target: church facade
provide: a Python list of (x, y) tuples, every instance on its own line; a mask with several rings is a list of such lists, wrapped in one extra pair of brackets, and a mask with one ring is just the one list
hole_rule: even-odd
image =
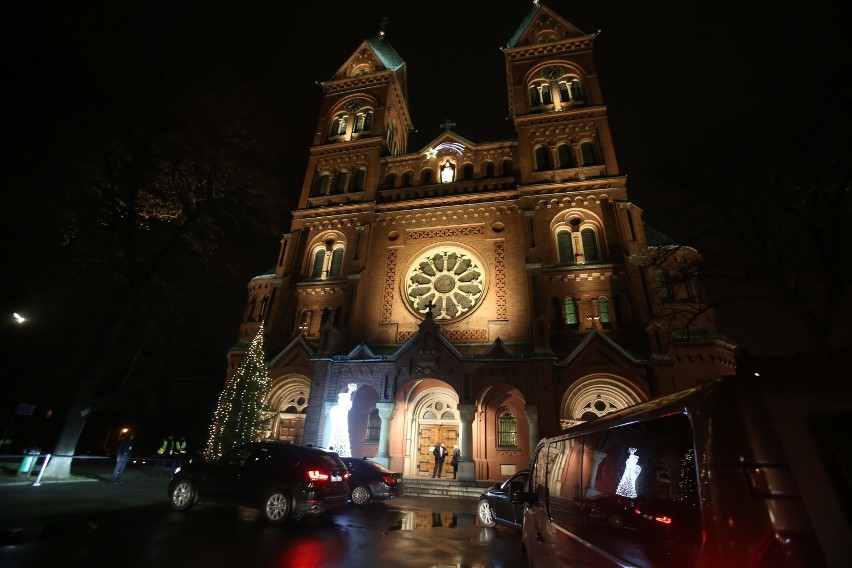
[(362, 42), (329, 81), (321, 83), (322, 101), (300, 198), (273, 270), (252, 279), (238, 343), (228, 352), (228, 377), (233, 376), (262, 321), (272, 391), (268, 402), (270, 438), (328, 447), (335, 436), (330, 420), (341, 393), (351, 393), (348, 440), (352, 455), (371, 457), (408, 476), (431, 476), (435, 442), (460, 446), (459, 480), (500, 479), (528, 466), (530, 452), (542, 435), (734, 371), (734, 344), (716, 331), (712, 309), (705, 304), (697, 271), (701, 255), (642, 223), (642, 210), (629, 200), (626, 176), (620, 175), (593, 56), (595, 34), (585, 34), (545, 5), (536, 3), (504, 48), (509, 109), (516, 137), (496, 142), (476, 143), (454, 132), (452, 122), (426, 148), (407, 148), (413, 128), (407, 104), (407, 65), (382, 34)]

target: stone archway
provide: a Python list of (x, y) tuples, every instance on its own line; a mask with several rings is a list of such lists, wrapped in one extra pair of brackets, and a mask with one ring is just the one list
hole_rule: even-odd
[(627, 380), (619, 377), (607, 375), (588, 376), (577, 382), (564, 393), (560, 416), (560, 425), (563, 429), (638, 403), (647, 399), (642, 390)]
[(298, 375), (293, 375), (274, 381), (270, 391), (268, 406), (270, 413), (269, 425), (265, 433), (266, 438), (299, 444), (303, 443), (303, 438), (307, 405), (310, 397), (310, 380), (306, 377)]
[[(458, 407), (458, 395), (449, 388), (437, 387), (426, 390), (413, 401), (406, 417), (406, 423), (410, 425), (406, 451), (405, 475), (430, 477), (434, 466), (434, 457), (432, 450), (436, 442), (441, 441), (450, 451), (454, 445), (459, 444), (460, 418)], [(442, 477), (451, 477), (453, 472), (446, 461)]]

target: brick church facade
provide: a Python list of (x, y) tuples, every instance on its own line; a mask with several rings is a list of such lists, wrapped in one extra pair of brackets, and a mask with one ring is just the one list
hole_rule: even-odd
[(620, 175), (593, 57), (595, 34), (585, 34), (546, 6), (536, 3), (504, 48), (509, 109), (516, 137), (496, 142), (476, 143), (453, 131), (452, 123), (426, 147), (411, 149), (406, 64), (383, 34), (363, 41), (328, 81), (321, 83), (322, 101), (300, 198), (273, 270), (248, 283), (248, 303), (238, 342), (228, 354), (228, 376), (233, 376), (262, 321), (271, 388), (267, 437), (327, 447), (331, 438), (329, 411), (354, 384), (348, 421), (352, 456), (369, 456), (411, 477), (432, 474), (432, 446), (438, 441), (461, 447), (460, 480), (501, 479), (526, 466), (539, 436), (734, 371), (734, 344), (716, 331), (712, 310), (704, 304), (696, 270), (699, 252), (675, 243), (642, 222), (642, 210), (628, 199), (626, 175)]

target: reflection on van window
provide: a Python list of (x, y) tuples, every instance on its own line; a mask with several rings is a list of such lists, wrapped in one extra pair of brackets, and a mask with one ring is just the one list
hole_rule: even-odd
[[(662, 418), (628, 425), (574, 438), (567, 437), (553, 441), (537, 457), (533, 473), (536, 485), (543, 481), (541, 470), (546, 462), (546, 490), (538, 497), (543, 501), (546, 494), (551, 519), (561, 527), (603, 551), (621, 558), (627, 563), (644, 567), (670, 567), (691, 565), (697, 558), (701, 541), (701, 527), (696, 466), (690, 421), (683, 415), (672, 415)], [(533, 488), (539, 493), (542, 489), (533, 484)]]

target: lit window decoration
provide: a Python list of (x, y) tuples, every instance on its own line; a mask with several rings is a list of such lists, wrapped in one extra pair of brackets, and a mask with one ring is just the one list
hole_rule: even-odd
[(352, 406), (351, 395), (357, 388), (357, 384), (349, 382), (347, 391), (338, 394), (338, 402), (333, 406), (329, 412), (331, 434), (329, 441), (329, 448), (336, 452), (340, 457), (351, 457), (350, 439), (348, 424), (348, 415)]
[(454, 175), (455, 169), (454, 165), (450, 161), (446, 161), (441, 168), (440, 175), (440, 179), (441, 183), (449, 183), (454, 181)]
[(641, 471), (641, 466), (638, 465), (638, 457), (636, 454), (637, 448), (629, 448), (630, 455), (626, 461), (625, 469), (616, 491), (616, 494), (624, 497), (633, 498), (637, 497), (636, 486), (636, 481)]
[(450, 247), (431, 250), (412, 264), (406, 279), (404, 291), (412, 309), (421, 314), (426, 314), (430, 309), (435, 320), (453, 320), (469, 312), (477, 306), (482, 298), (485, 288), (485, 275), (478, 262), (468, 253), (462, 250)]

